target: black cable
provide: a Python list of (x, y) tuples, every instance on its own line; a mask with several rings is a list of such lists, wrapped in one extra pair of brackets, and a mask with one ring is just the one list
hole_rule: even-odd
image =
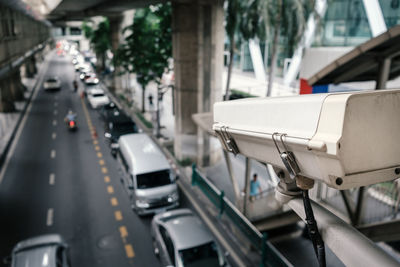
[(326, 265), (325, 252), (325, 248), (324, 243), (320, 234), (318, 230), (317, 223), (314, 217), (310, 199), (309, 200), (308, 190), (302, 190), (303, 200), (306, 217), (306, 221), (309, 235), (311, 240), (313, 244), (314, 250), (316, 254), (319, 264), (320, 267), (325, 267)]

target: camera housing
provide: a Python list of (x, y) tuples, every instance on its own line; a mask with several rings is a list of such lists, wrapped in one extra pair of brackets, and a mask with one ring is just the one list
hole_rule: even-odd
[(400, 175), (400, 90), (383, 90), (385, 91), (352, 92), (342, 93), (305, 95), (285, 97), (244, 99), (224, 102), (219, 102), (214, 105), (214, 121), (213, 128), (225, 149), (231, 152), (241, 154), (281, 169), (286, 169), (277, 148), (282, 151), (290, 151), (294, 156), (299, 169), (299, 174), (314, 180), (319, 180), (334, 188), (347, 189), (397, 179)]

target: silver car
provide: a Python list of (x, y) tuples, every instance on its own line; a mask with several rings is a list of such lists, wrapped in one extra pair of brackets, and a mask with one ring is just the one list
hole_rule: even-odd
[(52, 267), (69, 267), (71, 266), (68, 254), (68, 246), (60, 235), (56, 234), (49, 234), (32, 238), (19, 242), (13, 249), (11, 256), (4, 260), (9, 263), (11, 262), (11, 267), (41, 266)]
[(59, 78), (57, 77), (50, 77), (52, 78), (48, 78), (44, 83), (43, 86), (45, 90), (60, 90), (61, 88), (61, 82)]
[(153, 241), (154, 252), (160, 259), (163, 266), (174, 266), (178, 267), (189, 266), (205, 266), (210, 267), (226, 265), (222, 251), (207, 228), (203, 224), (189, 209), (178, 209), (158, 214), (153, 218), (151, 226), (151, 233)]

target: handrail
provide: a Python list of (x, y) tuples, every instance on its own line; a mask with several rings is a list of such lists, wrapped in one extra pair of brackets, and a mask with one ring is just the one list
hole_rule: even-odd
[[(369, 266), (399, 266), (399, 263), (392, 257), (380, 248), (369, 239), (362, 234), (353, 227), (342, 220), (312, 200), (312, 205), (315, 216), (317, 220), (319, 230), (325, 243), (340, 260), (347, 266), (358, 266), (362, 267)], [(302, 198), (294, 198), (287, 203), (299, 216), (305, 222), (305, 214)]]
[(218, 189), (204, 176), (198, 171), (195, 164), (192, 165), (192, 186), (198, 186), (201, 190), (208, 198), (219, 210), (220, 218), (223, 214), (232, 221), (234, 226), (238, 228), (250, 242), (257, 249), (261, 255), (261, 259), (260, 266), (292, 266), (290, 262), (287, 261), (279, 251), (275, 249), (271, 243), (267, 241), (267, 233), (262, 234), (229, 200), (224, 194), (224, 191)]

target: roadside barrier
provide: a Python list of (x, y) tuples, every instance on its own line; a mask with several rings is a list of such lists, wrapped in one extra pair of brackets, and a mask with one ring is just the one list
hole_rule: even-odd
[(218, 189), (204, 176), (197, 169), (195, 164), (192, 165), (192, 186), (197, 186), (218, 210), (220, 219), (224, 215), (232, 221), (234, 225), (238, 228), (260, 254), (261, 258), (260, 266), (292, 266), (276, 248), (267, 240), (268, 238), (266, 233), (262, 234), (258, 229), (254, 227), (248, 219), (244, 216), (241, 213), (225, 196), (224, 191)]

